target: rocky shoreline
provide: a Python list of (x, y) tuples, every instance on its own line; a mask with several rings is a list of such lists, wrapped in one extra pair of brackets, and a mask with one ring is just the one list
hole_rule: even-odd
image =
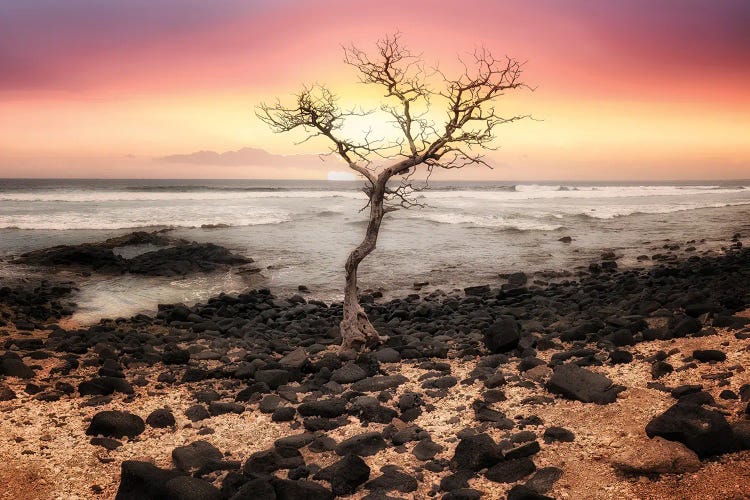
[[(53, 271), (68, 270), (86, 273), (115, 274), (128, 273), (147, 276), (184, 276), (192, 273), (207, 272), (253, 263), (252, 259), (236, 254), (221, 246), (209, 243), (198, 243), (164, 236), (168, 231), (163, 230), (155, 232), (136, 232), (94, 243), (74, 245), (62, 245), (33, 251), (20, 255), (13, 263), (49, 269)], [(116, 252), (117, 249), (139, 247), (147, 249), (130, 258), (126, 258)]]
[(8, 459), (0, 467), (0, 484), (6, 484), (2, 498), (266, 498), (270, 499), (385, 498), (747, 498), (750, 451), (750, 377), (745, 368), (750, 362), (750, 254), (736, 234), (722, 255), (679, 258), (667, 247), (649, 268), (618, 270), (616, 254), (605, 253), (585, 271), (550, 284), (531, 283), (524, 273), (511, 274), (502, 286), (478, 285), (456, 293), (438, 291), (381, 302), (375, 293), (362, 298), (369, 317), (389, 341), (371, 353), (339, 353), (337, 347), (341, 306), (295, 296), (280, 299), (266, 289), (219, 296), (195, 306), (162, 305), (156, 314), (106, 320), (83, 329), (65, 323), (74, 283), (10, 283), (0, 288), (0, 448)]

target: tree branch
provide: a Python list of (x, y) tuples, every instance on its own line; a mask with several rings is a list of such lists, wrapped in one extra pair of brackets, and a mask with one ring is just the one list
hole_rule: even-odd
[[(331, 152), (344, 160), (350, 168), (368, 179), (370, 189), (377, 183), (386, 186), (392, 177), (403, 177), (398, 187), (386, 191), (369, 189), (367, 193), (382, 193), (402, 209), (420, 205), (412, 197), (416, 190), (411, 178), (421, 165), (429, 178), (434, 169), (458, 169), (474, 165), (492, 168), (482, 151), (496, 149), (496, 127), (531, 117), (527, 115), (505, 116), (496, 110), (497, 101), (508, 92), (522, 89), (535, 90), (522, 81), (523, 63), (510, 57), (496, 58), (484, 47), (475, 50), (468, 62), (458, 58), (462, 68), (453, 78), (436, 69), (429, 74), (425, 70), (422, 55), (415, 55), (401, 45), (401, 33), (395, 33), (377, 42), (375, 53), (371, 55), (355, 46), (344, 47), (344, 61), (359, 72), (360, 83), (382, 87), (385, 100), (379, 109), (392, 119), (401, 136), (388, 142), (384, 139), (372, 140), (370, 128), (358, 141), (344, 138), (341, 132), (346, 120), (365, 116), (374, 118), (374, 112), (360, 109), (343, 110), (338, 106), (336, 96), (321, 84), (305, 88), (296, 95), (296, 104), (286, 107), (278, 101), (271, 105), (261, 104), (256, 115), (278, 133), (302, 128), (306, 134), (300, 143), (323, 136), (331, 145)], [(445, 113), (444, 122), (438, 126), (430, 107), (440, 103)], [(388, 159), (398, 159), (389, 164)]]
[(358, 116), (368, 116), (369, 112), (358, 110), (343, 111), (338, 107), (336, 96), (324, 86), (317, 85), (310, 87), (306, 87), (296, 95), (296, 105), (287, 107), (278, 100), (273, 104), (262, 103), (256, 110), (256, 116), (269, 126), (275, 133), (289, 132), (299, 128), (303, 129), (307, 136), (299, 143), (303, 143), (315, 137), (326, 137), (332, 144), (332, 151), (345, 161), (351, 169), (362, 175), (372, 184), (376, 177), (368, 167), (371, 162), (369, 156), (378, 151), (378, 146), (370, 141), (367, 134), (360, 145), (340, 137), (338, 133), (347, 117)]

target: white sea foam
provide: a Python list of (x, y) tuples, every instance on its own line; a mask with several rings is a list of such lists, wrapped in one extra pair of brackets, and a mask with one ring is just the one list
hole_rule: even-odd
[(746, 189), (742, 186), (723, 188), (719, 186), (662, 186), (658, 185), (630, 186), (561, 186), (539, 185), (517, 185), (515, 190), (511, 191), (507, 190), (494, 191), (488, 190), (468, 190), (434, 191), (423, 192), (426, 200), (439, 199), (466, 198), (475, 200), (508, 201), (540, 199), (588, 199), (650, 197), (665, 196), (712, 195), (719, 197), (735, 193), (742, 193)]
[(499, 215), (480, 215), (460, 213), (421, 211), (415, 211), (405, 212), (402, 216), (418, 219), (422, 219), (443, 224), (460, 224), (478, 227), (495, 228), (509, 230), (529, 231), (533, 230), (546, 231), (551, 231), (563, 228), (563, 224), (556, 224), (530, 218), (512, 217), (507, 217)]
[[(12, 191), (0, 192), (0, 201), (31, 202), (95, 202), (160, 201), (241, 200), (287, 198), (321, 199), (330, 198), (364, 199), (364, 195), (356, 190), (276, 189), (208, 189), (181, 187), (172, 189), (116, 190), (57, 189), (33, 191)], [(534, 184), (520, 184), (513, 186), (501, 186), (494, 189), (446, 189), (438, 187), (421, 193), (426, 200), (457, 199), (491, 200), (504, 201), (561, 198), (587, 199), (592, 198), (619, 198), (669, 196), (685, 196), (693, 194), (713, 194), (720, 196), (744, 191), (746, 186), (696, 185), (589, 186), (542, 185)]]
[[(121, 188), (102, 188), (32, 189), (0, 191), (0, 228), (55, 230), (78, 229), (123, 229), (151, 227), (249, 226), (328, 218), (334, 220), (356, 212), (364, 203), (364, 195), (355, 189), (349, 189), (308, 188), (178, 186), (133, 186)], [(518, 184), (514, 185), (444, 186), (418, 193), (419, 199), (430, 207), (401, 212), (394, 217), (410, 219), (425, 219), (436, 223), (527, 231), (550, 231), (570, 226), (570, 219), (583, 217), (604, 220), (640, 214), (662, 214), (706, 208), (750, 204), (750, 191), (741, 186), (701, 185), (661, 185), (619, 186)]]
[(597, 219), (612, 219), (618, 217), (622, 217), (639, 214), (666, 214), (684, 211), (735, 206), (750, 205), (750, 201), (739, 201), (737, 202), (704, 202), (681, 203), (670, 205), (638, 205), (616, 206), (599, 205), (591, 208), (580, 207), (560, 207), (559, 210), (569, 216), (581, 215)]
[(107, 202), (125, 202), (138, 201), (143, 202), (166, 201), (181, 201), (242, 200), (282, 198), (313, 198), (317, 199), (334, 198), (364, 199), (364, 195), (356, 191), (327, 191), (309, 190), (269, 191), (263, 190), (259, 191), (207, 190), (183, 191), (61, 191), (42, 192), (12, 192), (0, 193), (0, 201), (31, 202), (73, 202), (84, 203)]
[(246, 209), (215, 207), (184, 207), (132, 208), (127, 210), (101, 209), (93, 213), (85, 212), (40, 213), (11, 215), (0, 215), (0, 228), (54, 230), (85, 229), (129, 229), (167, 226), (171, 227), (232, 226), (246, 226), (283, 223), (291, 220), (289, 212), (283, 210), (258, 208)]

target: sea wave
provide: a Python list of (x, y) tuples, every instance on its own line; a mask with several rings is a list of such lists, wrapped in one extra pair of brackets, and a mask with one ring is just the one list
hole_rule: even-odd
[[(115, 189), (56, 189), (0, 191), (0, 201), (23, 202), (87, 203), (186, 200), (236, 200), (281, 198), (324, 199), (329, 198), (364, 199), (363, 193), (352, 183), (352, 188), (333, 189), (329, 186), (292, 187), (254, 186), (249, 187), (173, 185), (165, 186), (132, 186)], [(420, 194), (427, 200), (469, 199), (503, 201), (564, 198), (580, 199), (702, 195), (713, 196), (746, 192), (746, 185), (651, 185), (629, 186), (605, 185), (489, 184), (471, 185), (434, 185)]]
[(539, 218), (525, 218), (514, 216), (484, 215), (460, 213), (440, 212), (421, 212), (416, 210), (407, 213), (409, 218), (420, 219), (439, 224), (458, 224), (470, 226), (506, 230), (529, 231), (552, 231), (565, 228), (562, 224), (553, 223)]
[(647, 205), (613, 207), (601, 206), (594, 208), (590, 208), (582, 211), (578, 210), (571, 211), (566, 215), (573, 216), (578, 216), (593, 219), (611, 219), (636, 215), (645, 215), (666, 214), (687, 211), (736, 206), (743, 206), (750, 205), (750, 201), (740, 201), (736, 202), (698, 203), (683, 204), (668, 206), (645, 206)]
[(410, 219), (417, 219), (436, 224), (458, 224), (477, 227), (505, 229), (513, 229), (523, 231), (551, 231), (568, 228), (576, 220), (606, 220), (637, 215), (645, 215), (666, 214), (684, 211), (750, 205), (749, 201), (705, 203), (685, 203), (677, 205), (607, 205), (601, 204), (596, 206), (564, 205), (536, 207), (520, 210), (518, 206), (506, 207), (502, 212), (480, 213), (481, 207), (465, 207), (453, 211), (449, 208), (430, 208), (423, 210), (413, 210), (401, 212), (399, 216)]
[(0, 193), (0, 201), (25, 202), (84, 203), (164, 201), (241, 200), (264, 198), (305, 198), (312, 199), (335, 198), (364, 199), (364, 194), (357, 191), (323, 191), (291, 190), (287, 191), (275, 190), (235, 191), (192, 190), (188, 191), (67, 191), (42, 192)]
[(678, 189), (685, 190), (704, 190), (708, 191), (723, 190), (744, 190), (747, 186), (739, 185), (691, 185), (693, 186), (687, 185), (689, 186), (677, 186)]
[(244, 213), (221, 210), (217, 208), (194, 207), (193, 209), (164, 209), (156, 211), (144, 208), (131, 210), (126, 212), (109, 210), (96, 213), (72, 212), (60, 213), (43, 213), (0, 216), (0, 228), (22, 230), (70, 230), (74, 229), (87, 230), (141, 229), (170, 227), (175, 228), (221, 228), (243, 226), (268, 225), (285, 223), (292, 220), (291, 214), (287, 211), (272, 209), (256, 209)]
[(717, 197), (733, 193), (741, 193), (745, 191), (745, 186), (659, 186), (655, 185), (647, 186), (589, 186), (531, 185), (517, 185), (515, 191), (492, 191), (458, 190), (452, 191), (432, 190), (424, 192), (426, 200), (468, 199), (494, 201), (513, 201), (543, 199), (602, 199), (625, 198), (682, 197), (692, 195), (700, 195)]
[[(335, 223), (349, 214), (354, 215), (364, 204), (365, 198), (362, 192), (345, 189), (300, 189), (255, 187), (251, 190), (201, 190), (175, 191), (187, 187), (175, 184), (170, 186), (148, 186), (144, 191), (112, 190), (60, 189), (0, 192), (0, 229), (123, 229), (157, 227), (232, 227), (282, 223), (292, 221), (315, 221)], [(707, 184), (703, 185), (600, 186), (564, 184), (495, 184), (492, 190), (475, 190), (472, 185), (444, 185), (416, 194), (429, 208), (399, 211), (396, 218), (419, 219), (440, 224), (460, 224), (465, 226), (503, 229), (551, 231), (567, 227), (578, 218), (605, 220), (639, 214), (663, 214), (697, 209), (750, 204), (750, 191), (737, 184)]]
[(474, 191), (516, 192), (518, 187), (516, 184), (473, 184), (468, 186), (464, 184), (460, 185), (430, 184), (427, 190), (432, 192), (439, 191), (451, 192), (454, 191), (463, 191), (467, 190)]
[[(200, 191), (216, 191), (263, 192), (274, 192), (296, 190), (302, 190), (299, 188), (291, 188), (267, 186), (236, 187), (228, 186), (209, 186), (181, 185), (151, 186), (146, 185), (142, 186), (131, 186), (123, 188), (124, 191), (135, 192), (177, 192)], [(314, 191), (323, 189), (312, 188), (302, 189), (307, 190)]]
[(0, 230), (83, 230), (153, 230), (165, 228), (185, 228), (192, 229), (196, 228), (209, 229), (221, 229), (235, 227), (272, 224), (279, 224), (289, 221), (274, 221), (254, 222), (243, 224), (214, 223), (206, 224), (185, 223), (151, 224), (152, 225), (144, 224), (123, 222), (93, 223), (89, 224), (83, 223), (66, 223), (43, 221), (31, 223), (14, 224), (6, 226), (0, 226)]

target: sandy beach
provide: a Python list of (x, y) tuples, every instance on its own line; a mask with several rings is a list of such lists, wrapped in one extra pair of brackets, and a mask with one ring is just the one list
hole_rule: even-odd
[[(277, 298), (267, 289), (219, 296), (193, 306), (164, 305), (152, 313), (82, 326), (70, 321), (76, 284), (10, 282), (0, 290), (2, 299), (0, 413), (2, 498), (141, 498), (157, 494), (182, 498), (236, 498), (297, 498), (589, 498), (596, 499), (747, 498), (750, 379), (748, 372), (750, 258), (738, 234), (720, 252), (705, 256), (669, 258), (646, 268), (617, 269), (617, 255), (607, 253), (576, 275), (541, 286), (539, 277), (517, 273), (498, 285), (473, 286), (459, 292), (430, 291), (398, 299), (364, 298), (370, 318), (390, 340), (375, 350), (350, 359), (339, 357), (336, 335), (340, 306), (294, 296)], [(151, 269), (168, 270), (153, 256)], [(229, 266), (243, 265), (222, 255)], [(22, 300), (35, 296), (33, 308)]]

